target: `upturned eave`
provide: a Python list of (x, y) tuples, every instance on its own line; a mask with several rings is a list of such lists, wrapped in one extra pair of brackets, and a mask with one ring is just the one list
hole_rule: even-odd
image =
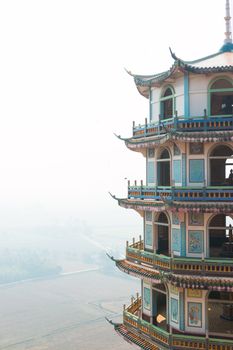
[(166, 200), (161, 198), (161, 201), (157, 200), (148, 200), (128, 199), (126, 198), (124, 199), (115, 198), (118, 202), (119, 206), (128, 209), (133, 209), (137, 211), (144, 211), (161, 212), (167, 210), (174, 212), (187, 212), (210, 213), (222, 213), (233, 214), (233, 202), (219, 202), (215, 201), (211, 202), (199, 202), (197, 201), (192, 203), (183, 201), (183, 202)]
[(164, 144), (169, 141), (173, 141), (189, 142), (232, 142), (233, 140), (233, 131), (228, 130), (224, 131), (195, 131), (197, 132), (189, 131), (179, 131), (171, 129), (167, 131), (164, 130), (163, 133), (150, 136), (134, 137), (128, 138), (124, 138), (117, 136), (120, 140), (124, 141), (127, 148), (133, 151), (141, 152), (146, 156), (146, 152), (142, 150), (154, 147), (158, 147)]
[(187, 61), (182, 59), (178, 57), (171, 50), (171, 55), (174, 60), (173, 65), (167, 70), (163, 72), (155, 74), (148, 75), (144, 75), (134, 74), (129, 71), (127, 71), (134, 79), (135, 84), (140, 94), (147, 98), (149, 98), (150, 87), (158, 87), (162, 84), (170, 79), (176, 78), (181, 74), (190, 73), (199, 74), (220, 73), (224, 73), (233, 72), (233, 49), (232, 45), (224, 45), (219, 51), (215, 53), (201, 58), (196, 60), (191, 61)]
[(171, 284), (177, 287), (208, 290), (223, 291), (233, 291), (233, 277), (217, 277), (207, 276), (188, 274), (177, 274), (170, 272), (163, 272), (149, 267), (145, 265), (133, 263), (125, 259), (123, 260), (115, 260), (116, 265), (121, 271), (130, 275), (144, 280), (149, 282), (158, 284), (166, 282)]

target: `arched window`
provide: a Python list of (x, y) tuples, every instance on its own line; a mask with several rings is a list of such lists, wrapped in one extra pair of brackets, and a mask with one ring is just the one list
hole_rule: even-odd
[(160, 119), (163, 120), (171, 118), (173, 118), (174, 114), (174, 93), (172, 88), (171, 87), (167, 87), (161, 98), (161, 108)]
[(210, 221), (208, 226), (209, 246), (209, 258), (233, 258), (233, 221), (231, 217), (224, 214), (216, 214)]
[(225, 145), (217, 145), (212, 151), (209, 156), (210, 181), (210, 185), (213, 186), (233, 186), (233, 151), (229, 146)]
[(233, 292), (225, 292), (213, 291), (209, 293), (208, 300), (208, 330), (210, 335), (219, 336), (223, 335), (227, 335), (228, 337), (233, 338), (233, 329), (232, 325), (233, 319)]
[(233, 113), (233, 81), (228, 80), (223, 78), (216, 80), (211, 86), (209, 90), (210, 100), (210, 113), (212, 116), (215, 115), (232, 115)]
[(156, 253), (164, 255), (169, 256), (169, 231), (169, 223), (168, 218), (166, 214), (162, 212), (163, 213), (160, 213), (155, 222), (156, 227), (155, 232), (157, 232), (157, 248)]
[(159, 156), (157, 160), (157, 177), (158, 181), (157, 182), (158, 186), (170, 186), (170, 155), (167, 149), (163, 149)]

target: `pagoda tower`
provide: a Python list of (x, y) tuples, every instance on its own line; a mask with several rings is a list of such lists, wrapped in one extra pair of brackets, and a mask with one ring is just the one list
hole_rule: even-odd
[(133, 77), (139, 93), (149, 100), (149, 117), (142, 126), (133, 124), (133, 134), (131, 138), (122, 139), (130, 150), (142, 153), (146, 160), (146, 184), (141, 183), (128, 184), (128, 198), (119, 198), (113, 196), (121, 207), (135, 209), (141, 216), (144, 223), (143, 238), (126, 244), (126, 258), (122, 260), (113, 259), (120, 270), (141, 280), (141, 296), (132, 297), (129, 306), (124, 306), (123, 323), (112, 323), (116, 331), (128, 341), (142, 349), (153, 350), (179, 349), (212, 350), (233, 350), (233, 73), (233, 49), (229, 0), (226, 0), (226, 28), (224, 44), (218, 52), (194, 61), (185, 61), (170, 51), (174, 64), (165, 72), (148, 76), (129, 74)]

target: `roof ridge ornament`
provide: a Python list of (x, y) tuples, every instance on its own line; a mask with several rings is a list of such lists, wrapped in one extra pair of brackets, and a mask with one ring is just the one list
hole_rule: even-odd
[(179, 59), (178, 58), (174, 52), (172, 50), (170, 46), (169, 49), (169, 50), (172, 57), (175, 61)]
[(220, 50), (220, 52), (232, 52), (233, 50), (232, 34), (231, 19), (230, 2), (230, 0), (226, 0), (226, 4), (225, 8), (226, 10), (226, 14), (224, 18), (225, 20), (226, 29), (225, 34), (225, 38), (224, 43)]
[(226, 38), (225, 37), (224, 43), (227, 44), (232, 43), (232, 39), (231, 24), (231, 20), (230, 5), (230, 1), (228, 0), (226, 0), (226, 15), (224, 19), (225, 19), (226, 25), (226, 30), (225, 34)]

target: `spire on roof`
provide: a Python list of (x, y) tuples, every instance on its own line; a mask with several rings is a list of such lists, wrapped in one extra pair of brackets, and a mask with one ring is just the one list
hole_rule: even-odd
[(231, 23), (230, 6), (230, 1), (228, 0), (226, 0), (226, 14), (225, 18), (226, 26), (226, 30), (225, 34), (226, 38), (225, 37), (224, 43), (227, 44), (232, 43), (232, 38), (231, 27)]

